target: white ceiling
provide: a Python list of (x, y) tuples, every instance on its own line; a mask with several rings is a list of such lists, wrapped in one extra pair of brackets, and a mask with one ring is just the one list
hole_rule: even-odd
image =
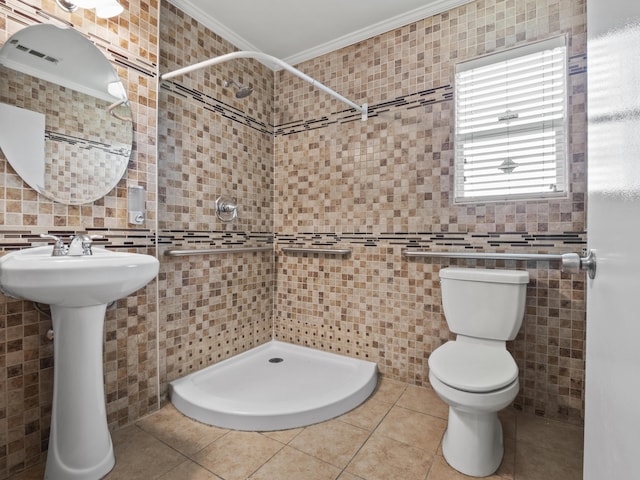
[(260, 51), (281, 59), (290, 64), (295, 64), (442, 12), (473, 0), (228, 0), (168, 0), (173, 4), (242, 50)]

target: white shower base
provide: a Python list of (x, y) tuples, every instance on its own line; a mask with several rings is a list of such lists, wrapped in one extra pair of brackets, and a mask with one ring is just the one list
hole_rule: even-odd
[(299, 427), (327, 420), (347, 412), (364, 402), (377, 386), (377, 367), (374, 363), (281, 342), (274, 340), (170, 383), (170, 399), (177, 409), (186, 415), (203, 423), (236, 430), (262, 431), (277, 430)]

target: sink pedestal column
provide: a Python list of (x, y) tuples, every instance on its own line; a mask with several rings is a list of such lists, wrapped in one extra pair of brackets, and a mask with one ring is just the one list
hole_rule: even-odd
[(107, 422), (103, 374), (103, 329), (106, 305), (83, 307), (64, 307), (51, 305), (54, 335), (54, 389), (51, 424), (45, 480), (100, 479), (112, 469), (115, 463), (113, 448)]

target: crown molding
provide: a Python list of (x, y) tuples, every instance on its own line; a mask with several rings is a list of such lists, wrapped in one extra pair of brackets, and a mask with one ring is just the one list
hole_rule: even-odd
[(340, 49), (371, 38), (398, 28), (424, 19), (472, 2), (473, 0), (435, 0), (435, 1), (423, 6), (405, 13), (395, 16), (325, 43), (298, 53), (288, 57), (283, 60), (290, 64), (294, 65), (311, 59)]
[[(325, 43), (290, 56), (281, 60), (294, 65), (316, 57), (393, 30), (406, 25), (472, 2), (473, 0), (436, 0), (421, 7), (374, 24)], [(172, 4), (241, 50), (245, 50), (263, 52), (260, 48), (254, 45), (199, 8), (194, 6), (187, 0), (167, 0)], [(272, 64), (264, 64), (274, 70), (280, 70)]]
[(233, 31), (203, 10), (195, 6), (187, 0), (167, 0), (172, 4), (208, 28), (216, 34), (228, 41), (241, 50), (256, 51), (263, 51)]

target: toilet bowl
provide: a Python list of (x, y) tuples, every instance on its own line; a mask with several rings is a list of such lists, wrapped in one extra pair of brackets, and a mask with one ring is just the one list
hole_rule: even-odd
[(429, 381), (440, 398), (449, 405), (448, 423), (442, 445), (444, 457), (453, 468), (467, 475), (481, 477), (490, 475), (498, 469), (504, 453), (502, 427), (496, 413), (511, 404), (519, 391), (518, 368), (513, 358), (506, 349), (506, 341), (515, 338), (522, 322), (528, 279), (526, 271), (446, 268), (440, 272), (444, 313), (450, 329), (457, 334), (456, 340), (447, 342), (435, 350), (429, 357)]

